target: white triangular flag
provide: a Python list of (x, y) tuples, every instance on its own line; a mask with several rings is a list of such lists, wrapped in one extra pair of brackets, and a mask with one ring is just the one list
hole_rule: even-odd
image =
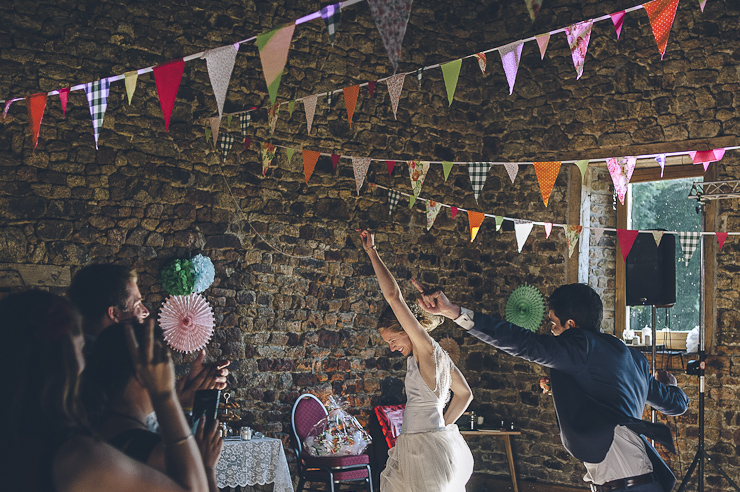
[(351, 157), (352, 161), (353, 167), (356, 183), (357, 194), (359, 195), (361, 189), (370, 164), (372, 158), (366, 157)]
[(509, 87), (509, 94), (512, 95), (517, 74), (523, 46), (523, 41), (518, 41), (499, 48), (499, 51)]
[(513, 184), (517, 175), (519, 167), (520, 166), (516, 163), (505, 163), (504, 166), (507, 172), (512, 183)]
[(306, 117), (307, 125), (307, 133), (310, 133), (315, 113), (318, 95), (311, 95), (303, 98), (302, 100), (304, 107)]
[(515, 220), (514, 223), (516, 237), (518, 249), (520, 253), (530, 233), (533, 228), (533, 224), (531, 221), (527, 221)]
[(206, 60), (209, 77), (216, 99), (219, 116), (222, 116), (225, 99), (239, 46), (239, 43), (234, 44), (211, 50), (205, 52), (203, 56)]
[(604, 228), (600, 227), (594, 227), (590, 229), (593, 234), (593, 237), (594, 245), (598, 245), (599, 242), (603, 234), (604, 230)]
[(651, 231), (655, 242), (656, 243), (656, 247), (659, 247), (664, 231)]

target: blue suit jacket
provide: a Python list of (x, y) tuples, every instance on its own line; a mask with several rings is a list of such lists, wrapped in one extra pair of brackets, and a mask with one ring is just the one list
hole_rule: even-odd
[[(645, 356), (611, 335), (572, 328), (557, 336), (541, 335), (488, 315), (475, 312), (474, 319), (475, 324), (470, 333), (485, 342), (509, 354), (550, 368), (552, 393), (562, 442), (566, 449), (579, 460), (591, 463), (603, 461), (613, 441), (614, 429), (617, 425), (624, 425), (639, 434), (656, 440), (675, 453), (671, 433), (667, 426), (643, 421), (641, 417), (646, 403), (666, 415), (680, 415), (686, 411), (689, 399), (679, 387), (663, 385), (654, 379)], [(675, 484), (675, 476), (650, 444), (643, 437), (654, 471), (666, 491), (670, 491)]]

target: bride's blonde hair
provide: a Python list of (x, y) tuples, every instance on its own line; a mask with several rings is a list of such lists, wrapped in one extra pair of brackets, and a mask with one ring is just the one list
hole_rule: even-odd
[[(427, 312), (416, 302), (412, 302), (407, 304), (411, 311), (426, 332), (430, 332), (440, 325), (444, 320), (443, 316), (434, 315)], [(386, 329), (400, 334), (404, 331), (389, 305), (382, 314), (379, 320), (378, 330)]]

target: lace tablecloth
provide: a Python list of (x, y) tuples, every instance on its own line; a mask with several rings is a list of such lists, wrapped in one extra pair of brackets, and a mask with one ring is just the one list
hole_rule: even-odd
[(247, 441), (235, 440), (225, 440), (221, 456), (216, 467), (217, 484), (219, 488), (254, 485), (259, 484), (274, 483), (274, 492), (293, 492), (293, 487), (283, 445), (281, 440), (272, 438), (261, 438)]

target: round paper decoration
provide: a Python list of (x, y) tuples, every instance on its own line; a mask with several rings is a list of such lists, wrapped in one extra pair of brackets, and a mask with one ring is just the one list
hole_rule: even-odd
[(534, 332), (538, 331), (542, 323), (545, 312), (545, 306), (543, 297), (539, 290), (535, 287), (525, 284), (514, 290), (507, 301), (505, 311), (505, 318), (509, 322)]
[(173, 259), (165, 265), (161, 271), (160, 276), (161, 282), (163, 287), (167, 293), (173, 296), (185, 296), (191, 294), (193, 290), (194, 279), (193, 268), (191, 261), (187, 259)]
[(207, 257), (200, 254), (191, 259), (194, 275), (194, 281), (193, 292), (200, 293), (204, 291), (211, 286), (215, 278), (215, 270), (212, 261)]
[(448, 354), (453, 363), (458, 364), (460, 357), (460, 348), (458, 344), (455, 340), (450, 337), (445, 337), (439, 341), (439, 344)]
[(186, 296), (169, 296), (159, 311), (159, 323), (163, 330), (164, 339), (174, 350), (186, 353), (197, 351), (205, 347), (213, 333), (214, 319), (212, 308), (202, 295), (194, 293)]

